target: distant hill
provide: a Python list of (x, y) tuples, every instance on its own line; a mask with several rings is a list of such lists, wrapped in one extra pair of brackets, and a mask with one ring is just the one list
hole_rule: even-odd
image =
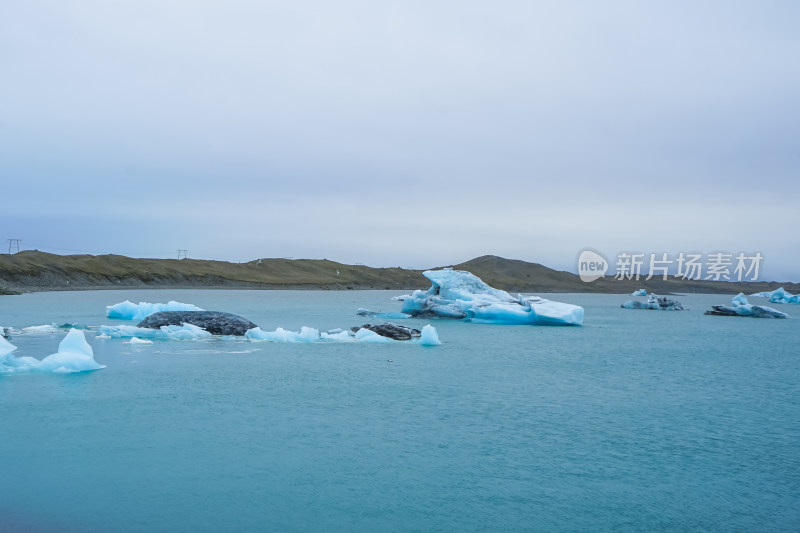
[(588, 283), (581, 281), (577, 275), (569, 272), (555, 270), (539, 264), (487, 255), (450, 267), (469, 271), (481, 278), (488, 284), (508, 291), (537, 293), (556, 292), (623, 293), (629, 293), (642, 288), (657, 294), (690, 293), (714, 293), (727, 294), (750, 293), (773, 290), (781, 286), (791, 293), (800, 292), (800, 284), (787, 282), (725, 282), (685, 280), (672, 277), (664, 280), (659, 276), (647, 281), (643, 277), (639, 280), (617, 280), (610, 276)]
[[(188, 259), (139, 259), (116, 255), (72, 255), (64, 256), (34, 251), (24, 251), (13, 255), (0, 254), (0, 293), (30, 292), (35, 291), (140, 288), (241, 288), (264, 289), (323, 289), (327, 290), (372, 289), (406, 290), (428, 288), (431, 283), (422, 276), (422, 271), (397, 268), (375, 268), (362, 265), (349, 265), (323, 259), (263, 259), (242, 263)], [(492, 286), (514, 292), (548, 293), (552, 292), (628, 293), (640, 288), (661, 294), (688, 292), (715, 293), (749, 293), (774, 289), (781, 285), (791, 292), (800, 292), (800, 284), (767, 282), (739, 283), (675, 280), (623, 281), (606, 278), (585, 284), (574, 274), (549, 268), (539, 264), (490, 256), (483, 256), (450, 267), (472, 272)]]

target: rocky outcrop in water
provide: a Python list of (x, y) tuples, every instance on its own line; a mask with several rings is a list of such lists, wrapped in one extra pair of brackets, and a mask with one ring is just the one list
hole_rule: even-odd
[(416, 337), (420, 337), (421, 333), (419, 330), (398, 325), (391, 323), (386, 323), (377, 325), (365, 324), (359, 327), (355, 327), (351, 328), (354, 332), (360, 329), (367, 329), (379, 335), (401, 341), (408, 340)]
[(199, 327), (214, 335), (232, 335), (241, 336), (245, 334), (247, 330), (257, 327), (255, 324), (244, 318), (230, 313), (211, 311), (164, 311), (150, 315), (138, 324), (137, 327), (157, 329), (163, 326), (189, 324)]

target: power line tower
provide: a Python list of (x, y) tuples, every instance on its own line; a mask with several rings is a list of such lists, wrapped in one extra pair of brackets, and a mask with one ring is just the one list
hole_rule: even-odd
[(178, 254), (178, 260), (188, 258), (188, 250), (184, 249), (179, 249), (177, 250)]
[(14, 253), (20, 252), (20, 247), (21, 239), (8, 239), (9, 250), (8, 253), (10, 254), (12, 253), (12, 249), (16, 251)]

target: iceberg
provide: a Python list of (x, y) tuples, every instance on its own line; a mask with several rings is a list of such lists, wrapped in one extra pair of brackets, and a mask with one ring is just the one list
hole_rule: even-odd
[(4, 337), (0, 337), (0, 357), (10, 354), (18, 348), (11, 343)]
[(631, 296), (647, 296), (647, 291), (644, 289), (638, 289), (640, 290), (636, 290), (631, 293)]
[(129, 342), (130, 344), (135, 345), (144, 345), (153, 344), (153, 340), (144, 339), (140, 339), (137, 337), (132, 337)]
[(59, 331), (59, 329), (52, 325), (41, 325), (37, 326), (31, 326), (22, 328), (23, 333), (46, 334), (51, 334)]
[(355, 333), (355, 338), (358, 342), (371, 343), (389, 343), (402, 342), (389, 337), (383, 336), (371, 330), (364, 328), (360, 328)]
[(724, 306), (720, 305), (712, 306), (712, 309), (705, 312), (706, 315), (729, 316), (742, 316), (760, 318), (789, 318), (788, 314), (782, 312), (769, 307), (749, 304), (748, 300), (742, 292), (732, 298), (731, 306)]
[(13, 357), (12, 352), (17, 348), (4, 339), (0, 338), (0, 373), (40, 372), (67, 373), (85, 372), (105, 368), (94, 360), (94, 355), (91, 346), (87, 343), (83, 332), (76, 329), (71, 329), (59, 345), (58, 352), (50, 355), (41, 360), (30, 357)]
[(265, 341), (289, 343), (344, 342), (385, 343), (417, 343), (432, 346), (440, 344), (435, 328), (429, 325), (427, 331), (425, 339), (409, 334), (406, 341), (377, 333), (377, 331), (384, 333), (390, 332), (397, 333), (401, 330), (417, 331), (391, 324), (384, 324), (380, 326), (361, 327), (353, 328), (354, 331), (337, 329), (321, 332), (317, 329), (303, 326), (299, 331), (286, 330), (280, 327), (273, 331), (265, 331), (258, 327), (249, 330), (244, 336), (251, 341)]
[(424, 326), (421, 332), (420, 344), (424, 346), (436, 346), (442, 344), (438, 337), (438, 334), (435, 328), (429, 324)]
[(107, 306), (107, 317), (109, 318), (140, 321), (153, 314), (164, 311), (203, 311), (205, 310), (192, 304), (188, 304), (174, 301), (170, 301), (166, 304), (162, 303), (154, 303), (142, 302), (135, 304), (127, 300), (111, 306)]
[(622, 304), (621, 307), (627, 309), (639, 309), (662, 310), (667, 310), (671, 311), (676, 310), (684, 310), (683, 306), (679, 301), (670, 299), (665, 297), (660, 297), (652, 293), (651, 292), (646, 303), (638, 300), (629, 300)]
[(356, 333), (362, 329), (369, 330), (381, 336), (390, 338), (396, 340), (405, 341), (420, 337), (421, 333), (419, 330), (390, 323), (373, 325), (371, 324), (365, 324), (359, 327), (352, 327), (352, 331)]
[(403, 301), (402, 312), (414, 317), (429, 318), (453, 318), (477, 323), (496, 324), (574, 325), (582, 325), (584, 309), (575, 305), (552, 301), (534, 296), (521, 296), (513, 297), (505, 291), (493, 288), (469, 272), (449, 269), (426, 271), (422, 274), (432, 282), (431, 288), (426, 291), (418, 290), (411, 294), (395, 298)]
[(309, 327), (303, 326), (299, 332), (291, 331), (280, 327), (273, 331), (264, 331), (259, 327), (252, 328), (245, 333), (245, 338), (254, 341), (268, 341), (279, 342), (302, 343), (311, 343), (319, 341), (321, 337), (319, 330)]
[(752, 294), (753, 297), (761, 297), (768, 298), (769, 303), (796, 304), (800, 304), (800, 295), (793, 295), (785, 290), (782, 286), (776, 290), (756, 293)]
[(98, 331), (98, 337), (126, 338), (153, 339), (186, 340), (199, 340), (211, 338), (212, 334), (205, 330), (197, 326), (190, 324), (184, 324), (180, 325), (175, 325), (163, 326), (157, 329), (136, 327), (127, 325), (111, 326), (105, 325), (100, 327)]

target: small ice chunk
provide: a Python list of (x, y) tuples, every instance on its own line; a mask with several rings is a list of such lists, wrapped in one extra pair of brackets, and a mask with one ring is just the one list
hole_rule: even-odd
[(153, 344), (152, 340), (145, 339), (141, 339), (136, 337), (132, 337), (128, 342), (133, 345), (142, 345)]
[(438, 337), (438, 334), (435, 328), (429, 324), (424, 326), (421, 331), (420, 344), (426, 346), (436, 346), (442, 344)]
[(635, 300), (629, 300), (621, 305), (622, 308), (631, 309), (669, 310), (667, 311), (684, 310), (683, 306), (679, 301), (670, 299), (666, 297), (658, 296), (651, 292), (646, 302), (643, 302)]
[(647, 296), (647, 291), (644, 289), (638, 289), (640, 290), (636, 290), (631, 293), (632, 296)]

